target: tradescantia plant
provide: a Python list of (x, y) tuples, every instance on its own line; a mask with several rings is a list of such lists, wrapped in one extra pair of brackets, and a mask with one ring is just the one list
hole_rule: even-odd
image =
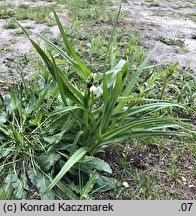
[[(176, 107), (185, 108), (182, 106), (172, 102), (133, 97), (132, 94), (134, 87), (137, 82), (149, 59), (150, 54), (138, 68), (133, 70), (129, 79), (129, 66), (128, 62), (124, 60), (120, 60), (118, 64), (108, 71), (104, 71), (99, 73), (92, 73), (86, 65), (75, 52), (56, 13), (54, 12), (55, 19), (58, 26), (64, 43), (64, 47), (60, 48), (56, 45), (45, 38), (41, 37), (52, 50), (53, 52), (58, 54), (63, 60), (73, 68), (79, 79), (77, 83), (73, 82), (69, 73), (62, 70), (54, 56), (45, 52), (38, 44), (29, 37), (32, 44), (44, 62), (52, 78), (56, 83), (56, 88), (61, 97), (63, 106), (50, 114), (50, 123), (64, 119), (66, 117), (71, 120), (71, 125), (69, 129), (74, 131), (75, 137), (72, 145), (69, 149), (68, 156), (66, 162), (47, 188), (44, 193), (48, 193), (56, 184), (59, 188), (63, 187), (60, 181), (65, 174), (73, 168), (75, 164), (84, 160), (85, 156), (92, 156), (109, 146), (132, 138), (148, 136), (185, 136), (186, 134), (182, 132), (178, 132), (176, 128), (183, 128), (186, 124), (176, 118), (162, 114), (160, 116), (160, 110), (166, 110), (169, 108)], [(90, 180), (94, 181), (98, 180), (96, 174), (91, 173)], [(64, 124), (69, 124), (66, 120)], [(85, 187), (88, 189), (88, 185)]]

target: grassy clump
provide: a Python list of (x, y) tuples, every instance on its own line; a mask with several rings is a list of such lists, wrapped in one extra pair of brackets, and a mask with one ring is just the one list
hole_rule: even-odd
[(18, 27), (16, 23), (14, 21), (10, 21), (6, 23), (3, 27), (5, 29), (16, 29)]
[(33, 20), (37, 23), (46, 23), (49, 25), (55, 24), (51, 22), (50, 14), (51, 16), (52, 9), (56, 7), (56, 5), (49, 5), (45, 6), (45, 5), (38, 6), (34, 6), (23, 4), (16, 6), (8, 4), (1, 4), (0, 7), (0, 17), (1, 19), (14, 18), (18, 20), (24, 20), (28, 19)]
[(106, 21), (104, 22), (114, 20), (116, 16), (116, 9), (107, 9), (107, 7), (112, 6), (112, 1), (108, 0), (97, 1), (97, 0), (92, 1), (90, 0), (70, 0), (67, 2), (67, 6), (71, 15), (72, 19), (87, 20)]

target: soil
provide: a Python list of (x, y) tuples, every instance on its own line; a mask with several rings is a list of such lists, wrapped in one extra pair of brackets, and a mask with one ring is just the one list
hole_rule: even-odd
[[(150, 2), (154, 1), (135, 0), (129, 0), (122, 4), (122, 9), (126, 14), (125, 19), (130, 28), (134, 28), (139, 31), (140, 34), (147, 38), (144, 43), (144, 47), (151, 50), (157, 45), (158, 46), (151, 58), (158, 63), (165, 64), (169, 63), (170, 64), (178, 61), (181, 67), (189, 68), (196, 71), (196, 20), (195, 15), (196, 1), (168, 1), (170, 0), (155, 1), (157, 4), (157, 6), (153, 6)], [(161, 41), (161, 39), (171, 40), (180, 42), (185, 43), (183, 47), (176, 45), (168, 45)], [(161, 38), (159, 42), (157, 42), (157, 38)]]
[[(196, 3), (191, 3), (187, 1), (171, 1), (167, 0), (161, 1), (157, 1), (160, 6), (151, 6), (148, 0), (129, 0), (122, 4), (122, 10), (126, 13), (125, 18), (125, 24), (139, 31), (140, 34), (144, 36), (145, 39), (143, 44), (146, 49), (151, 50), (158, 44), (157, 48), (152, 56), (152, 60), (160, 64), (174, 63), (175, 61), (179, 62), (180, 66), (192, 69), (196, 72), (196, 23), (192, 19), (194, 17), (186, 17), (186, 15), (193, 14), (194, 16), (194, 8), (196, 7)], [(30, 43), (21, 32), (20, 28), (14, 29), (4, 29), (3, 26), (9, 21), (6, 19), (0, 19), (0, 77), (7, 79), (9, 70), (6, 64), (7, 60), (14, 60), (16, 61), (25, 54), (31, 55), (32, 51), (32, 46)], [(35, 33), (47, 34), (47, 32), (54, 37), (57, 37), (59, 33), (57, 26), (47, 26), (47, 24), (39, 24), (31, 20), (19, 21), (22, 26), (27, 27), (32, 34), (34, 39), (38, 40), (38, 36), (35, 35)], [(9, 0), (5, 1), (1, 1), (0, 4), (8, 3), (18, 5), (18, 4), (37, 5), (41, 5), (52, 4), (52, 2), (47, 2), (39, 0), (35, 2), (28, 0)], [(183, 48), (177, 45), (167, 44), (163, 41), (156, 42), (157, 40), (161, 35), (162, 41), (165, 37), (168, 40), (178, 40), (184, 44)], [(61, 21), (65, 24), (70, 23), (67, 10), (63, 8), (63, 11), (60, 15)], [(27, 71), (27, 74), (31, 73), (32, 69)], [(113, 3), (118, 4), (117, 0)], [(52, 15), (50, 19), (53, 19)]]
[[(34, 51), (32, 50), (32, 46), (30, 42), (24, 35), (19, 27), (15, 29), (6, 29), (2, 27), (7, 23), (8, 23), (9, 19), (0, 19), (0, 86), (2, 82), (6, 82), (6, 81), (10, 82), (10, 72), (17, 76), (17, 71), (11, 70), (7, 65), (7, 61), (14, 61), (16, 62), (25, 55), (29, 56), (34, 54)], [(59, 31), (57, 26), (48, 26), (46, 23), (40, 24), (32, 20), (20, 20), (19, 23), (28, 30), (31, 34), (31, 38), (36, 41), (39, 41), (39, 37), (35, 34), (47, 35), (47, 34), (51, 37), (58, 37)], [(52, 2), (38, 1), (34, 2), (30, 0), (8, 0), (0, 2), (0, 4), (5, 4), (5, 2), (10, 4), (17, 5), (22, 4), (34, 6), (52, 4)], [(64, 25), (70, 23), (68, 16), (68, 11), (63, 8), (63, 12), (59, 15), (61, 20)], [(31, 67), (29, 70), (27, 66), (27, 71), (25, 71), (29, 76), (33, 71)], [(52, 15), (51, 14), (51, 19), (54, 19)], [(61, 5), (58, 6), (61, 7)]]
[[(144, 145), (138, 148), (133, 148), (131, 141), (125, 144), (123, 148), (110, 147), (105, 153), (102, 157), (107, 159), (111, 166), (113, 171), (113, 176), (120, 179), (128, 182), (130, 189), (138, 187), (130, 173), (134, 171), (135, 170), (140, 170), (140, 172), (146, 173), (150, 178), (154, 185), (161, 188), (162, 192), (159, 193), (164, 193), (172, 197), (173, 195), (177, 199), (189, 200), (190, 199), (196, 199), (196, 175), (192, 172), (195, 167), (195, 159), (189, 153), (189, 149), (184, 149), (183, 154), (179, 156), (179, 155), (175, 153), (175, 148), (184, 148), (180, 142), (173, 140), (172, 144), (167, 146), (161, 146), (149, 144)], [(122, 158), (126, 161), (127, 167), (129, 164), (130, 174), (125, 170), (122, 167), (117, 158)], [(175, 169), (179, 171), (179, 175), (177, 176), (172, 175), (171, 166), (171, 162), (173, 158), (176, 158), (175, 163)], [(102, 194), (101, 199), (114, 199), (113, 195), (108, 193)], [(129, 195), (129, 188), (127, 188), (127, 192), (122, 195), (121, 199), (130, 199)], [(141, 195), (138, 190), (137, 196), (136, 197), (141, 200)]]

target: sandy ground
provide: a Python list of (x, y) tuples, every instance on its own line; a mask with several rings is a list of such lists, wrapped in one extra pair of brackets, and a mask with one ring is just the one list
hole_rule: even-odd
[(158, 41), (158, 46), (152, 58), (158, 63), (172, 63), (178, 61), (182, 67), (190, 68), (196, 71), (196, 5), (196, 0), (188, 1), (164, 0), (160, 0), (154, 1), (159, 6), (151, 6), (150, 1), (138, 0), (129, 0), (123, 4), (122, 8), (126, 13), (126, 21), (129, 25), (137, 30), (144, 36), (149, 36), (147, 37), (151, 39), (144, 42), (144, 46), (149, 49), (153, 49), (157, 43), (153, 38), (160, 37), (160, 36), (169, 39), (180, 40), (184, 41), (185, 46), (183, 47), (174, 46), (165, 44)]
[[(158, 64), (173, 63), (179, 60), (180, 66), (193, 69), (196, 72), (196, 23), (189, 17), (184, 17), (189, 14), (196, 12), (196, 0), (191, 0), (193, 3), (187, 1), (165, 0), (155, 0), (160, 6), (150, 6), (150, 2), (154, 0), (127, 0), (127, 2), (122, 4), (122, 9), (125, 13), (125, 24), (134, 29), (138, 30), (140, 34), (149, 38), (144, 40), (144, 48), (151, 50), (156, 46), (157, 42), (158, 46), (152, 57)], [(13, 59), (17, 60), (25, 54), (30, 54), (34, 52), (30, 43), (20, 32), (20, 28), (14, 29), (4, 29), (3, 26), (9, 21), (5, 19), (0, 19), (0, 79), (7, 78), (8, 70), (9, 69), (6, 65), (7, 60)], [(58, 30), (57, 26), (48, 26), (45, 24), (38, 24), (31, 20), (20, 21), (21, 26), (27, 27), (32, 34), (34, 39), (39, 39), (34, 33), (44, 33), (48, 32), (49, 36), (58, 37)], [(29, 0), (2, 0), (0, 4), (8, 3), (13, 4), (41, 5), (54, 3), (56, 1), (50, 2), (36, 0), (35, 2)], [(173, 46), (154, 40), (154, 38), (159, 36), (174, 40), (179, 39), (185, 42), (185, 46), (183, 47)], [(68, 12), (65, 8), (60, 15), (62, 23), (69, 24)], [(119, 0), (115, 0), (114, 3), (118, 4)]]
[[(26, 54), (29, 55), (33, 54), (32, 46), (28, 39), (22, 34), (22, 29), (21, 31), (20, 27), (15, 29), (6, 29), (2, 27), (7, 23), (8, 23), (9, 19), (0, 19), (0, 79), (4, 81), (8, 77), (7, 74), (9, 74), (10, 69), (11, 68), (7, 67), (7, 62), (12, 60), (16, 61), (16, 62)], [(46, 24), (39, 24), (32, 20), (20, 20), (19, 23), (24, 27), (28, 29), (28, 30), (31, 34), (32, 39), (33, 39), (38, 42), (39, 38), (36, 34), (49, 35), (51, 37), (56, 37), (59, 35), (59, 31), (57, 26), (49, 26)], [(0, 1), (0, 4), (4, 4), (7, 3), (15, 5), (23, 4), (35, 6), (42, 5), (46, 5), (50, 4), (55, 3), (55, 1), (51, 2), (48, 2), (36, 0), (37, 1), (33, 2), (29, 0), (7, 0), (5, 1)], [(60, 18), (64, 25), (70, 23), (70, 21), (68, 17), (68, 12), (65, 8), (61, 14), (60, 13)], [(28, 74), (32, 72), (32, 68), (28, 70)], [(10, 72), (15, 72), (14, 69)], [(51, 19), (55, 19), (52, 17), (51, 15)]]

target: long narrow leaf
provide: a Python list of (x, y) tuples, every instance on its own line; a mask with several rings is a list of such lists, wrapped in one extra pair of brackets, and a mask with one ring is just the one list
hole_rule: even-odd
[(75, 52), (72, 47), (69, 41), (63, 28), (58, 16), (57, 15), (55, 11), (53, 11), (54, 13), (55, 18), (63, 39), (64, 43), (66, 47), (66, 49), (69, 55), (75, 60), (82, 70), (83, 74), (81, 74), (82, 78), (86, 81), (88, 79), (88, 75), (89, 77), (91, 73), (90, 71), (86, 66), (81, 60)]
[(61, 179), (79, 160), (86, 154), (87, 150), (85, 148), (81, 148), (79, 149), (70, 157), (61, 170), (57, 175), (52, 182), (46, 189), (43, 194), (44, 194), (51, 190)]
[(107, 100), (104, 105), (104, 108), (102, 120), (100, 125), (100, 129), (99, 133), (102, 134), (102, 133), (108, 126), (108, 124), (110, 120), (111, 115), (117, 101), (117, 99), (121, 90), (122, 86), (122, 77), (120, 73), (119, 72), (116, 76), (116, 81), (114, 89), (112, 87), (110, 90), (110, 95), (108, 95)]

